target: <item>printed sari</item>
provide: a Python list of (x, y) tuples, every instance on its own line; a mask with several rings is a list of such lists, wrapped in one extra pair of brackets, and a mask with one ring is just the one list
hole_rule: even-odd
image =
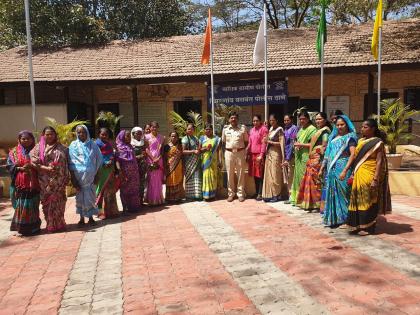
[(274, 130), (271, 126), (268, 136), (269, 141), (280, 142), (280, 145), (267, 145), (265, 164), (262, 197), (265, 202), (273, 202), (286, 199), (288, 197), (287, 178), (287, 171), (280, 165), (283, 163), (285, 155), (285, 144), (284, 131), (280, 126)]
[(87, 138), (85, 142), (82, 142), (79, 138), (72, 142), (69, 148), (69, 170), (73, 172), (74, 176), (80, 187), (76, 194), (76, 213), (84, 217), (91, 217), (98, 214), (98, 209), (96, 203), (96, 196), (95, 177), (103, 162), (101, 151), (94, 141), (90, 137), (88, 129), (85, 125), (80, 125), (80, 127), (84, 128), (87, 134)]
[(218, 152), (221, 141), (220, 137), (216, 136), (210, 138), (206, 136), (202, 136), (200, 139), (200, 143), (202, 147), (210, 148), (210, 150), (203, 152), (202, 157), (202, 168), (203, 176), (202, 183), (203, 181), (202, 190), (203, 198), (207, 200), (210, 199), (215, 198), (217, 192), (219, 180), (222, 177), (218, 168)]
[(45, 137), (42, 136), (39, 144), (35, 146), (31, 153), (31, 160), (34, 165), (53, 167), (54, 171), (50, 172), (46, 172), (42, 170), (39, 171), (38, 176), (40, 187), (41, 204), (46, 222), (46, 228), (48, 232), (55, 232), (65, 230), (66, 224), (64, 216), (67, 198), (66, 195), (66, 186), (69, 180), (68, 159), (68, 155), (67, 148), (57, 142), (52, 145), (46, 144)]
[(316, 132), (311, 139), (308, 160), (306, 164), (306, 170), (301, 182), (296, 202), (296, 205), (305, 210), (319, 209), (321, 202), (321, 193), (322, 181), (318, 174), (321, 168), (325, 150), (324, 143), (327, 143), (329, 135), (331, 131), (329, 127), (326, 126), (316, 131)]
[[(301, 148), (298, 150), (294, 149), (295, 151), (295, 164), (292, 185), (290, 191), (290, 195), (289, 200), (292, 205), (296, 205), (298, 193), (299, 193), (300, 185), (305, 173), (306, 169), (306, 164), (309, 158), (309, 148)], [(310, 143), (312, 136), (316, 133), (317, 129), (312, 125), (310, 125), (305, 128), (301, 128), (298, 132), (296, 140), (299, 143)]]
[[(378, 214), (384, 214), (391, 211), (391, 200), (388, 179), (388, 167), (386, 157), (384, 144), (381, 139), (374, 137), (368, 139), (364, 138), (360, 139), (356, 148), (354, 166), (354, 174), (350, 197), (349, 211), (347, 223), (351, 230), (366, 229), (375, 226)], [(382, 162), (377, 184), (376, 188), (372, 188), (371, 185), (374, 179), (377, 163), (376, 159), (379, 152), (382, 152)]]
[(98, 172), (98, 178), (99, 176), (98, 184), (96, 190), (97, 199), (96, 202), (98, 206), (99, 212), (99, 217), (102, 219), (117, 217), (119, 213), (116, 196), (117, 186), (117, 180), (115, 174), (115, 160), (114, 151), (112, 146), (110, 142), (104, 142), (97, 138), (96, 143), (100, 149), (103, 159), (103, 163), (101, 167)]
[(139, 186), (140, 204), (142, 205), (144, 200), (145, 190), (147, 183), (147, 169), (146, 152), (147, 144), (145, 141), (143, 136), (141, 140), (137, 140), (133, 137), (137, 131), (143, 132), (143, 129), (139, 127), (134, 127), (131, 132), (132, 135), (131, 144), (134, 149), (137, 161), (139, 173)]
[(39, 215), (40, 191), (37, 173), (33, 168), (27, 171), (19, 170), (17, 169), (27, 164), (31, 163), (30, 152), (33, 147), (25, 149), (20, 143), (20, 139), (22, 135), (26, 135), (30, 137), (35, 141), (34, 136), (28, 131), (24, 131), (19, 134), (19, 144), (9, 152), (7, 163), (7, 168), (11, 176), (10, 195), (12, 205), (15, 210), (12, 220), (10, 230), (12, 231), (16, 231), (22, 235), (27, 236), (33, 235), (40, 232), (41, 221)]
[(125, 178), (121, 180), (120, 187), (120, 196), (123, 207), (123, 211), (136, 212), (140, 210), (139, 181), (139, 177), (138, 166), (134, 151), (134, 150), (130, 144), (125, 143), (125, 136), (126, 132), (125, 130), (121, 130), (116, 139), (117, 148), (116, 153), (116, 160), (119, 163), (122, 175), (125, 175)]
[(185, 197), (185, 193), (183, 185), (183, 177), (184, 175), (182, 159), (182, 149), (181, 145), (174, 145), (170, 143), (164, 147), (167, 174), (166, 175), (166, 200), (170, 202), (176, 202), (181, 200)]
[[(148, 167), (148, 172), (147, 177), (148, 181), (146, 197), (146, 202), (150, 205), (162, 205), (165, 201), (163, 195), (164, 169), (163, 164), (162, 153), (164, 138), (160, 135), (155, 136), (150, 133), (145, 136), (145, 140), (147, 141), (148, 145), (147, 151), (149, 155), (147, 159)], [(157, 159), (157, 162), (151, 159)]]
[[(192, 200), (201, 200), (203, 196), (202, 195), (202, 178), (201, 159), (200, 155), (193, 154), (184, 155), (185, 177), (185, 186), (186, 198)], [(185, 150), (198, 150), (199, 146), (199, 140), (194, 136), (184, 136), (182, 139), (182, 144)]]
[(345, 120), (349, 130), (347, 134), (342, 136), (338, 136), (338, 130), (335, 128), (329, 138), (327, 147), (324, 159), (325, 179), (321, 204), (321, 209), (324, 225), (332, 227), (346, 223), (348, 215), (348, 207), (351, 187), (348, 182), (353, 169), (349, 169), (344, 179), (340, 180), (339, 176), (343, 171), (347, 164), (350, 156), (350, 147), (356, 147), (357, 143), (357, 137), (355, 127), (348, 117), (344, 115), (338, 116)]

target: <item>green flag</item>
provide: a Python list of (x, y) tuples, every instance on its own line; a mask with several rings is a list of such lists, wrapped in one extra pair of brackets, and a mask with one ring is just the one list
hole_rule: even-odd
[[(318, 55), (320, 61), (321, 59), (321, 50), (323, 46), (327, 40), (327, 35), (326, 14), (325, 15), (326, 8), (326, 1), (328, 0), (320, 0), (321, 6), (321, 14), (319, 23), (317, 37), (316, 48)], [(322, 33), (323, 35), (323, 43), (322, 40)]]

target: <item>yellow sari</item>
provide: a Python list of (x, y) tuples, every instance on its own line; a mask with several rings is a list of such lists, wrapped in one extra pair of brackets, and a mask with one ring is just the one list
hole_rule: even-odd
[[(355, 151), (355, 169), (350, 198), (348, 224), (352, 230), (365, 229), (372, 227), (376, 224), (377, 217), (380, 213), (384, 214), (391, 210), (390, 195), (388, 181), (388, 171), (386, 158), (384, 144), (379, 138), (374, 137), (368, 139), (364, 138), (360, 139)], [(382, 161), (377, 186), (373, 189), (371, 185), (374, 180), (377, 163), (377, 156), (382, 151)]]
[(164, 149), (166, 157), (165, 160), (166, 168), (167, 172), (166, 177), (166, 200), (170, 202), (179, 201), (185, 198), (185, 193), (183, 185), (183, 174), (182, 151), (180, 145), (175, 145), (171, 144), (166, 145)]

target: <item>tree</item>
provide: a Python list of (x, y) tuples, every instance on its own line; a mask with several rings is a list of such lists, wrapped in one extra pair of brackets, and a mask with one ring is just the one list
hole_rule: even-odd
[[(56, 46), (75, 45), (97, 43), (101, 43), (105, 42), (111, 38), (111, 34), (104, 29), (104, 21), (88, 14), (87, 7), (73, 0), (52, 0), (48, 1), (36, 0), (30, 1), (31, 19), (31, 28), (34, 47)], [(24, 44), (26, 39), (24, 1), (20, 0), (2, 0), (0, 3), (0, 29), (6, 31), (0, 38), (0, 45), (8, 47)]]
[[(374, 19), (377, 3), (377, 1), (365, 0), (331, 0), (330, 8), (332, 13), (332, 23), (337, 24), (365, 23)], [(384, 10), (383, 18), (386, 20), (392, 17), (395, 18), (412, 17), (416, 16), (416, 12), (418, 12), (420, 5), (418, 0), (388, 0), (383, 2)]]
[[(151, 38), (184, 34), (188, 29), (189, 24), (187, 7), (189, 0), (123, 0), (30, 0), (30, 6), (33, 43), (35, 47), (47, 47), (74, 46), (86, 44), (102, 44), (114, 39), (130, 39)], [(24, 0), (0, 0), (0, 46), (9, 47), (25, 44), (26, 33), (25, 28)]]
[(210, 6), (213, 10), (213, 16), (221, 22), (223, 30), (237, 30), (247, 28), (258, 28), (258, 24), (263, 14), (263, 5), (265, 4), (268, 8), (267, 13), (269, 26), (275, 29), (283, 27), (289, 28), (296, 27), (301, 27), (312, 23), (313, 19), (313, 10), (318, 4), (317, 0), (216, 0), (212, 1), (202, 1), (196, 6)]

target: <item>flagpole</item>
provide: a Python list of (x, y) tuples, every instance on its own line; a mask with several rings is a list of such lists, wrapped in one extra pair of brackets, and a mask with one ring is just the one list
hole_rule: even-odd
[(267, 7), (265, 3), (264, 5), (264, 12), (263, 16), (264, 22), (264, 55), (265, 65), (264, 74), (265, 94), (264, 98), (265, 114), (265, 121), (269, 122), (268, 121), (268, 49), (267, 30), (266, 15)]
[(31, 97), (32, 115), (32, 119), (34, 130), (35, 131), (37, 131), (36, 112), (35, 99), (34, 80), (33, 75), (32, 52), (32, 44), (30, 24), (29, 0), (24, 0), (25, 10), (26, 31), (27, 39), (28, 61), (29, 71), (30, 91)]
[(211, 79), (211, 103), (212, 119), (213, 133), (214, 135), (216, 134), (215, 127), (216, 129), (215, 122), (215, 113), (214, 94), (214, 81), (213, 62), (213, 50), (212, 35), (212, 31), (210, 34), (210, 59)]
[(379, 30), (378, 47), (378, 80), (377, 99), (377, 117), (378, 123), (380, 122), (380, 118), (381, 108), (380, 103), (381, 105), (381, 67), (382, 47), (382, 26), (379, 26)]
[(322, 32), (321, 35), (321, 73), (320, 92), (320, 111), (323, 112), (324, 106), (323, 102), (324, 94), (324, 32)]

